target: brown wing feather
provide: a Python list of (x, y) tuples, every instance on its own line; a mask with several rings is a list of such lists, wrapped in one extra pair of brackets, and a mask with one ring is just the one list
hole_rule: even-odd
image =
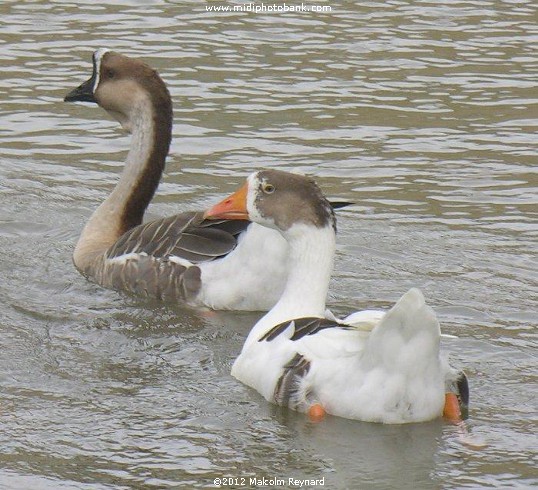
[[(105, 286), (120, 290), (128, 291), (137, 295), (146, 296), (167, 300), (191, 300), (199, 292), (201, 285), (201, 269), (195, 265), (182, 264), (169, 257), (179, 257), (195, 264), (225, 256), (236, 247), (238, 235), (249, 226), (251, 222), (239, 220), (226, 220), (204, 221), (202, 212), (187, 212), (175, 216), (153, 221), (134, 227), (119, 238), (103, 257), (94, 274), (95, 281)], [(125, 256), (125, 260), (120, 259)]]
[(258, 340), (259, 342), (266, 341), (270, 342), (275, 339), (286, 330), (292, 323), (294, 330), (290, 338), (291, 341), (296, 341), (308, 335), (313, 335), (322, 330), (329, 328), (348, 329), (352, 329), (353, 327), (333, 321), (329, 319), (316, 317), (303, 317), (284, 322), (273, 327), (269, 330)]
[(293, 358), (283, 366), (282, 373), (276, 384), (273, 396), (274, 400), (278, 405), (285, 406), (295, 409), (299, 408), (301, 400), (300, 393), (301, 381), (308, 373), (310, 369), (310, 361), (300, 354), (295, 354)]
[(200, 212), (187, 212), (170, 217), (149, 222), (135, 227), (127, 232), (107, 251), (106, 259), (109, 259), (132, 253), (145, 254), (156, 259), (163, 259), (172, 256), (177, 256), (194, 263), (198, 263), (224, 256), (231, 252), (237, 244), (237, 236), (249, 226), (250, 222), (239, 220), (208, 220), (204, 221)]
[(98, 282), (114, 289), (126, 291), (137, 295), (172, 301), (181, 300), (191, 300), (198, 292), (201, 286), (200, 269), (196, 266), (186, 267), (165, 259), (157, 259), (151, 256), (139, 255), (135, 258), (124, 262), (104, 261), (101, 275), (97, 276)]

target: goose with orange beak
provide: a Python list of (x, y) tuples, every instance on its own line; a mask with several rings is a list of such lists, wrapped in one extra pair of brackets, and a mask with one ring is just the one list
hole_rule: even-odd
[(396, 423), (423, 422), (444, 415), (451, 419), (461, 420), (462, 406), (468, 403), (468, 387), (465, 375), (451, 368), (446, 357), (440, 353), (441, 332), (436, 316), (418, 289), (411, 289), (387, 312), (372, 310), (357, 312), (341, 320), (326, 315), (326, 299), (335, 251), (336, 220), (330, 204), (314, 181), (307, 177), (274, 170), (264, 170), (252, 174), (240, 190), (205, 212), (205, 219), (247, 219), (266, 227), (276, 229), (288, 243), (290, 258), (288, 276), (284, 290), (277, 304), (255, 324), (232, 368), (232, 375), (261, 394), (270, 402), (309, 414), (313, 420), (320, 420), (326, 413), (369, 422)]
[[(86, 102), (99, 105), (133, 135), (123, 170), (113, 190), (92, 214), (79, 237), (73, 256), (74, 265), (87, 278), (103, 286), (143, 296), (215, 309), (254, 310), (267, 310), (275, 304), (283, 289), (287, 273), (287, 245), (278, 232), (244, 221), (225, 219), (209, 222), (202, 220), (202, 211), (187, 211), (164, 218), (143, 222), (145, 213), (156, 191), (164, 169), (172, 135), (172, 101), (165, 83), (156, 71), (141, 60), (101, 48), (93, 54), (92, 77), (65, 95), (65, 102)], [(348, 203), (335, 203), (336, 208)]]

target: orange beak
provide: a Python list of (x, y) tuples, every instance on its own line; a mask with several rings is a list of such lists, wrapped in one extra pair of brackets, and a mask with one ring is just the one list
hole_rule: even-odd
[(204, 214), (204, 219), (233, 219), (248, 220), (249, 218), (247, 208), (247, 203), (248, 183), (245, 183), (240, 189), (233, 194), (209, 209)]
[(449, 392), (445, 394), (445, 403), (444, 407), (443, 416), (451, 422), (454, 423), (458, 423), (462, 421), (462, 415), (460, 405), (457, 397), (455, 393)]

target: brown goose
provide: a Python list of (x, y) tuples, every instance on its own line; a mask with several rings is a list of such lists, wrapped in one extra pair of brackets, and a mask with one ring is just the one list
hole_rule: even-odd
[(308, 412), (315, 419), (326, 413), (364, 421), (390, 423), (420, 422), (446, 415), (453, 419), (460, 418), (460, 406), (454, 403), (458, 395), (466, 403), (468, 399), (468, 387), (465, 375), (452, 369), (444, 356), (440, 355), (440, 327), (434, 312), (426, 304), (419, 289), (410, 289), (389, 312), (369, 310), (354, 313), (342, 321), (325, 317), (325, 303), (335, 250), (336, 220), (330, 205), (315, 183), (307, 177), (271, 170), (252, 173), (242, 189), (206, 212), (206, 218), (242, 218), (279, 231), (289, 244), (290, 264), (287, 282), (279, 301), (252, 329), (232, 367), (232, 375), (260, 393), (269, 401), (300, 411)]
[(93, 54), (93, 73), (90, 79), (69, 93), (64, 100), (96, 103), (104, 109), (132, 134), (130, 149), (119, 181), (112, 192), (93, 214), (84, 228), (75, 249), (73, 259), (78, 270), (88, 278), (103, 286), (146, 296), (220, 309), (264, 310), (270, 308), (280, 296), (287, 273), (287, 244), (278, 232), (244, 221), (229, 219), (205, 221), (201, 212), (188, 212), (142, 224), (144, 214), (160, 181), (171, 139), (172, 121), (172, 107), (169, 92), (157, 72), (141, 61), (101, 48)]

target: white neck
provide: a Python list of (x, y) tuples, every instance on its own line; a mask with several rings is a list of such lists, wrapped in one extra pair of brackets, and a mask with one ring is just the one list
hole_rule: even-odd
[(76, 266), (80, 269), (85, 270), (88, 262), (94, 261), (95, 256), (107, 250), (119, 237), (123, 233), (122, 224), (122, 214), (137, 182), (139, 181), (147, 166), (154, 146), (154, 130), (153, 111), (149, 100), (145, 98), (139, 100), (130, 113), (128, 128), (132, 131), (131, 144), (121, 176), (113, 191), (107, 198), (94, 212), (85, 226), (77, 243), (73, 258)]
[(275, 306), (263, 317), (256, 324), (252, 329), (245, 343), (245, 347), (251, 343), (256, 341), (269, 329), (287, 320), (304, 317), (324, 317), (326, 301), (330, 278), (332, 272), (335, 249), (335, 233), (331, 225), (323, 228), (318, 228), (302, 224), (295, 224), (284, 235), (288, 242), (290, 252), (289, 265), (290, 269), (284, 292)]

